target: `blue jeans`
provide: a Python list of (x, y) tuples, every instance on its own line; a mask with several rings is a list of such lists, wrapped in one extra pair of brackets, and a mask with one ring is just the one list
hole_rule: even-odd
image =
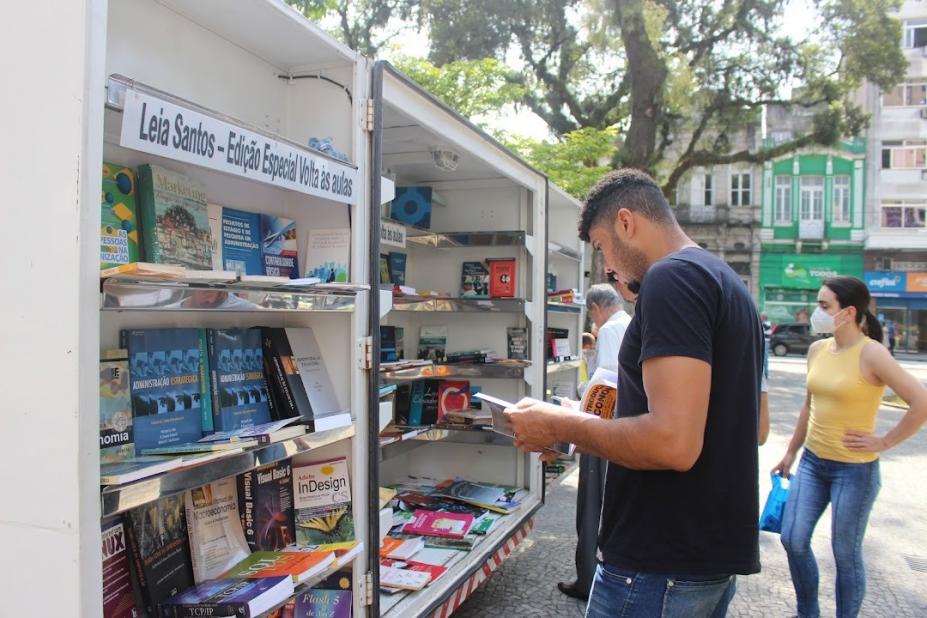
[(723, 618), (735, 591), (735, 575), (694, 576), (653, 574), (625, 570), (600, 562), (597, 568), (585, 614), (585, 618), (606, 618), (629, 617), (656, 618)]
[(832, 505), (832, 545), (837, 571), (836, 594), (837, 618), (852, 618), (858, 615), (865, 592), (865, 573), (862, 552), (862, 543), (870, 512), (881, 485), (878, 460), (868, 463), (844, 463), (820, 458), (805, 448), (797, 472), (793, 477), (783, 515), (781, 541), (787, 553), (792, 580), (796, 592), (798, 616), (802, 618), (818, 618), (820, 614), (818, 599), (819, 572), (810, 543), (813, 531), (828, 503)]

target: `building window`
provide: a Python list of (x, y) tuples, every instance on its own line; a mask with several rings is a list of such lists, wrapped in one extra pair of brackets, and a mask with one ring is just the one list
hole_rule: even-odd
[(882, 169), (925, 169), (925, 160), (927, 153), (927, 140), (905, 140), (901, 141), (882, 141)]
[(881, 204), (881, 228), (900, 229), (906, 228), (911, 229), (924, 228), (927, 223), (927, 202), (909, 202), (898, 200), (884, 200)]
[(751, 204), (751, 173), (733, 173), (731, 176), (731, 206), (747, 206)]
[(791, 221), (791, 176), (775, 176), (775, 202), (774, 217), (776, 225), (788, 225)]
[(909, 81), (896, 86), (882, 95), (882, 103), (883, 107), (904, 107), (908, 106), (917, 107), (927, 106), (927, 80), (922, 79), (915, 81)]
[(708, 206), (713, 205), (713, 175), (709, 173), (704, 175), (704, 205)]
[(846, 175), (838, 175), (833, 177), (833, 222), (837, 224), (850, 224), (850, 176)]
[(824, 180), (823, 176), (803, 176), (800, 180), (800, 220), (806, 221), (811, 220), (819, 221), (823, 219), (823, 194)]
[(927, 19), (915, 19), (904, 21), (903, 40), (903, 48), (912, 48), (927, 47)]

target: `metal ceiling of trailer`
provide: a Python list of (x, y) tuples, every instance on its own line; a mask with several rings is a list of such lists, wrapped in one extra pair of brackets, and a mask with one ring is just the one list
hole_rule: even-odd
[[(406, 114), (386, 104), (383, 111), (383, 146), (384, 166), (389, 173), (398, 177), (401, 181), (428, 184), (452, 181), (470, 181), (503, 180), (511, 182), (497, 171), (476, 157), (422, 126)], [(452, 152), (459, 156), (456, 169), (452, 171), (443, 169), (436, 165), (434, 152), (442, 150)]]

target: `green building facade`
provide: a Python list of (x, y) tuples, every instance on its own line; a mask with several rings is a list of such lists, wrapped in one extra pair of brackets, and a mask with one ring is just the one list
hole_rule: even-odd
[(825, 278), (839, 274), (863, 277), (863, 249), (865, 233), (865, 146), (861, 139), (832, 148), (795, 153), (764, 164), (762, 209), (760, 237), (761, 241), (759, 296), (760, 309), (774, 322), (804, 321), (814, 308), (819, 287)]

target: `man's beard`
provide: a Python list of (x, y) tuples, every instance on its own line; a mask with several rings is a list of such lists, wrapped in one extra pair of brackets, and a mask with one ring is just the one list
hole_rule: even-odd
[(617, 266), (617, 270), (625, 276), (626, 280), (634, 282), (639, 282), (643, 279), (645, 274), (649, 267), (647, 259), (643, 252), (632, 247), (628, 244), (621, 241), (617, 234), (612, 233), (612, 241), (613, 261)]

